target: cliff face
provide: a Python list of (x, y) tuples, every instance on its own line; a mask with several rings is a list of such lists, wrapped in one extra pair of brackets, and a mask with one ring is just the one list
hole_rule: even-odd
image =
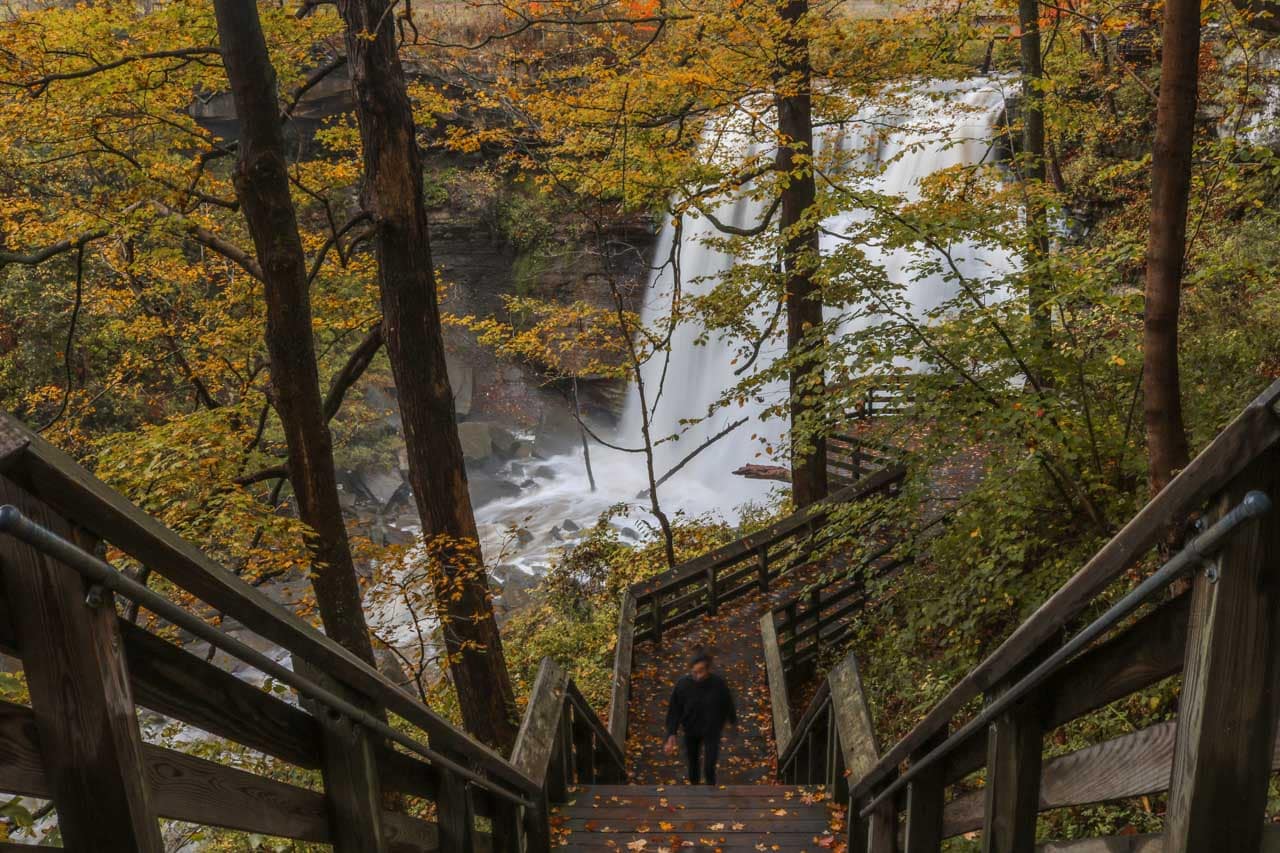
[[(511, 181), (500, 169), (498, 151), (464, 156), (427, 148), (424, 162), (433, 258), (444, 294), (442, 307), (447, 316), (509, 319), (504, 297), (523, 296), (564, 303), (582, 301), (613, 310), (615, 284), (634, 310), (646, 285), (656, 236), (656, 226), (646, 214), (613, 220), (607, 211), (586, 216), (568, 204)], [(581, 454), (581, 434), (571, 408), (568, 385), (551, 380), (530, 366), (499, 358), (460, 323), (446, 326), (449, 368), (473, 503), (478, 508), (498, 506), (556, 477), (540, 460), (566, 453)], [(375, 416), (338, 450), (343, 508), (354, 528), (376, 543), (413, 541), (418, 522), (407, 483), (394, 386), (375, 369), (363, 379), (356, 394)], [(300, 100), (288, 125), (292, 149), (309, 157), (322, 156), (313, 140), (317, 129), (352, 110), (347, 77), (341, 70), (326, 77)], [(627, 388), (623, 380), (580, 375), (578, 389), (583, 416), (606, 428), (620, 413)], [(201, 124), (225, 139), (235, 139), (239, 128), (229, 96), (215, 94), (195, 101), (189, 109)], [(505, 592), (514, 594), (527, 577), (521, 572), (498, 566)], [(359, 188), (352, 186), (348, 203), (354, 207)], [(512, 516), (511, 524), (524, 525), (520, 517)], [(527, 532), (516, 543), (527, 545)]]
[[(611, 278), (633, 302), (645, 285), (656, 232), (650, 217), (633, 215), (614, 221), (587, 218), (510, 181), (498, 171), (497, 156), (464, 156), (424, 150), (433, 255), (440, 281), (447, 288), (444, 309), (452, 315), (506, 318), (503, 296), (520, 295), (567, 303), (579, 300), (612, 308)], [(502, 362), (476, 343), (474, 336), (456, 327), (449, 329), (447, 340), (454, 357), (450, 366), (460, 419), (505, 417), (521, 428), (530, 428), (546, 418), (547, 408), (563, 408), (565, 393), (525, 366)], [(336, 118), (352, 116), (349, 78), (344, 68), (324, 76), (300, 98), (287, 125), (291, 149), (316, 157), (315, 132)], [(217, 93), (197, 98), (188, 109), (201, 125), (228, 140), (238, 137), (237, 119), (229, 94)], [(606, 420), (617, 413), (625, 390), (622, 383), (583, 377), (579, 384), (583, 404), (590, 413)]]

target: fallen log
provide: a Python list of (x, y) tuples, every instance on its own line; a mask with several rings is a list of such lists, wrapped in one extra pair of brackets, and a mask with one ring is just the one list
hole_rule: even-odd
[(747, 464), (737, 469), (732, 473), (751, 479), (758, 479), (775, 480), (783, 482), (791, 482), (790, 469), (780, 466), (753, 464)]

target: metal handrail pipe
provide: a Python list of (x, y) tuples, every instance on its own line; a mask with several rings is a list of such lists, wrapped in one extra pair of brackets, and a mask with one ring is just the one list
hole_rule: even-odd
[(1272, 507), (1272, 500), (1263, 492), (1254, 490), (1247, 493), (1239, 504), (1185, 546), (1181, 551), (1038, 666), (985, 707), (975, 718), (955, 732), (936, 748), (914, 763), (892, 783), (880, 791), (859, 813), (865, 818), (925, 769), (939, 761), (970, 736), (1025, 696), (1044, 681), (1058, 668), (1138, 608), (1154, 593), (1207, 560), (1223, 545), (1230, 534), (1242, 523), (1267, 513)]
[(9, 534), (75, 570), (89, 581), (128, 598), (200, 639), (292, 687), (300, 694), (321, 704), (421, 756), (438, 769), (452, 773), (503, 799), (532, 809), (536, 807), (532, 801), (439, 754), (429, 747), (397, 730), (366, 711), (266, 656), (252, 647), (212, 626), (150, 589), (119, 572), (116, 568), (28, 518), (15, 505), (0, 506), (0, 531)]

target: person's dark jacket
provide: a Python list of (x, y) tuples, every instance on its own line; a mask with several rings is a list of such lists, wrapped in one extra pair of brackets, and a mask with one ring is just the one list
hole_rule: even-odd
[(726, 723), (738, 724), (733, 696), (725, 680), (715, 673), (711, 673), (700, 682), (687, 674), (678, 680), (672, 693), (666, 720), (666, 731), (668, 736), (674, 735), (682, 728), (685, 734), (697, 737), (718, 735)]

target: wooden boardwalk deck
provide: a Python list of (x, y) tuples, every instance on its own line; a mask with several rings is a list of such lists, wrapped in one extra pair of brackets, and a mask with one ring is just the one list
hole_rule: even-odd
[(717, 781), (720, 785), (764, 784), (775, 780), (777, 757), (759, 621), (762, 616), (779, 603), (793, 597), (804, 584), (821, 573), (824, 567), (815, 564), (802, 566), (774, 583), (769, 594), (752, 592), (721, 606), (716, 616), (704, 615), (667, 630), (661, 642), (643, 641), (634, 646), (627, 746), (628, 778), (638, 784), (681, 784), (686, 778), (683, 754), (668, 756), (661, 750), (667, 706), (674, 682), (688, 671), (690, 659), (696, 649), (704, 648), (715, 657), (715, 669), (724, 677), (735, 694), (739, 718), (738, 732), (722, 742)]
[(615, 785), (594, 785), (574, 789), (570, 802), (553, 810), (552, 823), (558, 849), (573, 851), (636, 850), (651, 853), (662, 850), (778, 851), (782, 853), (818, 853), (833, 846), (825, 793), (818, 789), (776, 785), (731, 785), (715, 787)]

